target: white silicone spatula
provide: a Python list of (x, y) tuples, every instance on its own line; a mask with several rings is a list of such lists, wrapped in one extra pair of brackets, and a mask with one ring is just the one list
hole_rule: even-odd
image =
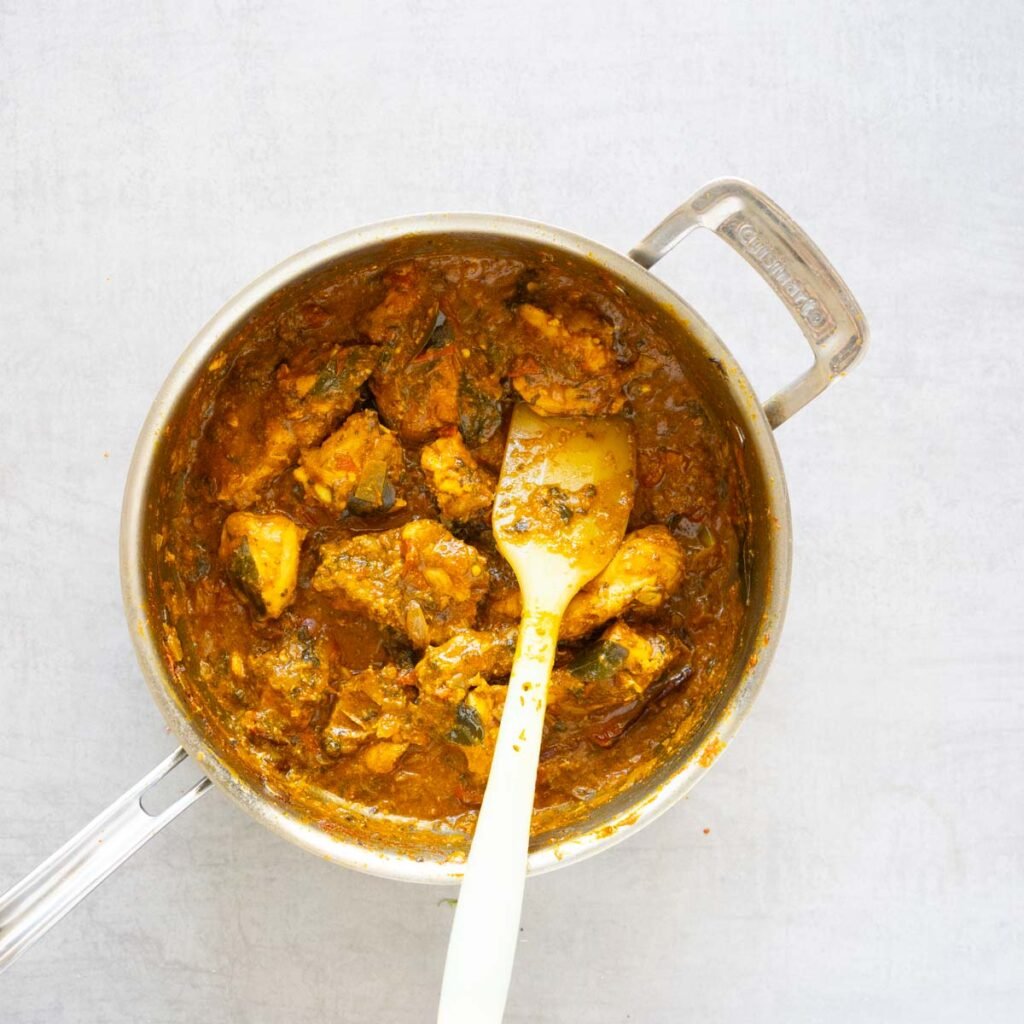
[(561, 618), (570, 599), (608, 563), (622, 541), (633, 502), (635, 478), (632, 438), (628, 423), (618, 418), (546, 418), (521, 405), (514, 410), (493, 512), (493, 530), (497, 545), (516, 573), (522, 593), (523, 609), (517, 646), (490, 773), (463, 880), (449, 944), (438, 1017), (439, 1024), (498, 1024), (502, 1018), (514, 959), (525, 879), (535, 785), (549, 681)]

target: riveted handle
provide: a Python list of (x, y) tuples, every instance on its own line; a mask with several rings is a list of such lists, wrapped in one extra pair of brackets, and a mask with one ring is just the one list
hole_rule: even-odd
[(210, 785), (209, 778), (202, 778), (161, 812), (152, 815), (142, 806), (142, 798), (148, 790), (187, 759), (186, 750), (179, 748), (99, 815), (55, 853), (0, 897), (0, 971), (4, 970), (143, 844), (194, 802)]
[(632, 259), (649, 269), (696, 227), (715, 232), (751, 264), (781, 299), (808, 340), (815, 362), (806, 372), (763, 404), (770, 426), (776, 428), (861, 360), (868, 342), (868, 330), (863, 313), (841, 278), (802, 229), (774, 202), (750, 184), (737, 179), (719, 179), (708, 184), (668, 216), (629, 253)]

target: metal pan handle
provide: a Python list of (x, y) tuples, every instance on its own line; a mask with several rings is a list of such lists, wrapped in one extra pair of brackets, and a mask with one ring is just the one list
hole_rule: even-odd
[(91, 822), (60, 849), (0, 897), (0, 972), (5, 969), (141, 846), (181, 813), (210, 787), (210, 779), (203, 778), (158, 814), (149, 814), (142, 805), (142, 797), (152, 787), (188, 758), (185, 749), (179, 748)]
[(865, 353), (869, 332), (861, 309), (838, 274), (799, 226), (769, 198), (746, 182), (736, 179), (718, 179), (708, 184), (668, 216), (629, 253), (630, 257), (648, 269), (694, 229), (704, 227), (716, 233), (752, 265), (782, 300), (807, 339), (815, 359), (807, 371), (765, 403), (764, 410), (771, 427), (776, 428), (824, 390), (837, 377), (852, 368)]

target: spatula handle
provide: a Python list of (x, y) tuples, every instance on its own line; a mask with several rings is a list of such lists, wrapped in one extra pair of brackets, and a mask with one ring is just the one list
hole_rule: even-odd
[(560, 615), (527, 611), (523, 619), (489, 777), (462, 884), (449, 944), (438, 1016), (438, 1024), (497, 1024), (502, 1020), (516, 948), (526, 870), (535, 784), (542, 736), (548, 683), (556, 649)]

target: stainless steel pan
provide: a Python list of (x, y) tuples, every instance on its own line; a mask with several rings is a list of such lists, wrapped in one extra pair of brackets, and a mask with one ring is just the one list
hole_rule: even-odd
[[(789, 587), (791, 538), (790, 512), (782, 468), (772, 432), (860, 359), (867, 343), (867, 328), (857, 303), (817, 248), (777, 205), (745, 182), (723, 178), (709, 184), (672, 213), (626, 256), (558, 228), (524, 220), (476, 214), (427, 215), (396, 220), (347, 232), (291, 257), (246, 288), (212, 319), (179, 359), (156, 398), (141, 433), (128, 476), (122, 513), (120, 567), (126, 614), (138, 659), (152, 695), (182, 746), (29, 875), (0, 898), (0, 969), (8, 965), (138, 848), (214, 785), (261, 822), (309, 851), (345, 866), (405, 881), (451, 883), (461, 876), (461, 858), (455, 850), (424, 858), (382, 844), (362, 844), (322, 831), (232, 770), (223, 753), (208, 742), (202, 724), (178, 694), (147, 612), (145, 581), (147, 551), (144, 521), (150, 482), (159, 470), (160, 438), (180, 403), (216, 352), (253, 313), (281, 291), (326, 268), (341, 269), (371, 253), (386, 255), (389, 246), (468, 235), (598, 263), (637, 299), (686, 324), (687, 365), (708, 367), (704, 384), (741, 427), (755, 507), (755, 563), (743, 644), (717, 702), (685, 748), (666, 758), (655, 773), (571, 828), (535, 837), (528, 867), (535, 874), (590, 857), (639, 830), (678, 800), (696, 782), (735, 733), (760, 688), (780, 635)], [(648, 270), (678, 242), (699, 227), (713, 231), (745, 258), (765, 279), (788, 308), (810, 345), (814, 362), (802, 376), (763, 404), (757, 400), (741, 369), (702, 317)], [(191, 756), (207, 775), (162, 811), (151, 815), (142, 804), (143, 795)]]

